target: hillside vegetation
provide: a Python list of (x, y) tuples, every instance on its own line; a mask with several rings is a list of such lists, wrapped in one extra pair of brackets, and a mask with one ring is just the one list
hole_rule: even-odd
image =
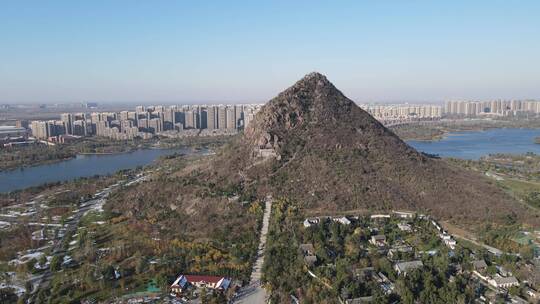
[(347, 210), (377, 210), (400, 209), (416, 210), (428, 213), (438, 218), (451, 221), (459, 225), (472, 227), (482, 221), (505, 223), (509, 217), (529, 225), (539, 224), (538, 214), (531, 213), (483, 176), (474, 172), (467, 171), (439, 159), (431, 158), (416, 151), (342, 94), (322, 74), (312, 73), (268, 102), (247, 128), (243, 137), (237, 139), (218, 154), (210, 168), (207, 178), (220, 183), (236, 184), (240, 188), (250, 188), (259, 195), (271, 193), (299, 201), (301, 208), (324, 211), (329, 213)]

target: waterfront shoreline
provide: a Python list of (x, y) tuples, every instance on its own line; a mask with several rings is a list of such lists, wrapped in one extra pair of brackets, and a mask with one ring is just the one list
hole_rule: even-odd
[(437, 155), (444, 158), (447, 157), (473, 160), (491, 154), (523, 154), (529, 152), (540, 154), (540, 145), (534, 143), (534, 138), (540, 136), (540, 129), (536, 128), (493, 128), (473, 131), (472, 130), (453, 132), (448, 132), (442, 140), (406, 140), (406, 143), (421, 152)]
[[(436, 141), (444, 139), (454, 133), (462, 133), (484, 131), (495, 129), (540, 129), (540, 120), (528, 121), (496, 121), (492, 120), (476, 121), (470, 121), (464, 120), (462, 121), (454, 121), (450, 122), (440, 121), (439, 123), (430, 125), (414, 125), (414, 124), (403, 126), (393, 127), (389, 128), (404, 141)], [(531, 123), (528, 125), (524, 124), (526, 123)]]
[(63, 161), (48, 164), (44, 164), (22, 169), (0, 172), (0, 192), (10, 192), (27, 188), (34, 187), (49, 183), (64, 182), (84, 177), (99, 176), (114, 174), (119, 171), (150, 165), (162, 156), (171, 155), (180, 152), (184, 154), (195, 154), (202, 153), (206, 150), (194, 151), (188, 147), (180, 147), (178, 148), (152, 149), (140, 149), (129, 152), (110, 154), (104, 154), (84, 155), (87, 157), (74, 158)]

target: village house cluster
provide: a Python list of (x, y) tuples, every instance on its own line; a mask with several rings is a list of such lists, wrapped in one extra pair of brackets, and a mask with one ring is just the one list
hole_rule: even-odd
[[(361, 267), (351, 265), (355, 280), (365, 286), (375, 286), (388, 295), (398, 292), (395, 279), (401, 277), (405, 278), (413, 271), (425, 271), (425, 261), (431, 257), (444, 254), (452, 258), (456, 256), (459, 245), (455, 238), (434, 219), (429, 216), (406, 211), (394, 211), (388, 214), (374, 214), (367, 216), (326, 216), (305, 218), (302, 224), (304, 233), (309, 236), (308, 229), (324, 229), (328, 230), (333, 225), (340, 225), (347, 226), (357, 238), (365, 238), (359, 246), (363, 256), (368, 258), (381, 257), (391, 265), (391, 270), (384, 271), (373, 266)], [(513, 303), (536, 303), (539, 299), (539, 294), (527, 280), (521, 281), (503, 266), (493, 261), (487, 264), (481, 257), (481, 253), (473, 250), (470, 254), (464, 257), (465, 263), (450, 259), (448, 280), (453, 281), (459, 276), (476, 278), (477, 286), (483, 286), (477, 294), (478, 303), (495, 303), (498, 298), (505, 297)], [(335, 255), (326, 243), (316, 241), (299, 244), (299, 251), (312, 276), (319, 279), (327, 273), (324, 269), (331, 267)], [(373, 300), (372, 295), (364, 295), (341, 299), (347, 303), (367, 303)], [(502, 256), (502, 251), (486, 245), (488, 254), (496, 258)], [(420, 240), (432, 240), (433, 248), (424, 248), (428, 245), (417, 242)], [(525, 296), (508, 292), (513, 288), (520, 288)], [(328, 276), (325, 280), (332, 281)], [(535, 272), (539, 269), (536, 265)], [(533, 261), (538, 265), (538, 261)]]

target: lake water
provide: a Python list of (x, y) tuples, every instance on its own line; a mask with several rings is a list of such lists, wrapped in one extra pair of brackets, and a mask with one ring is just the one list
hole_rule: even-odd
[(147, 165), (161, 156), (166, 155), (170, 155), (174, 153), (193, 154), (192, 149), (143, 149), (128, 153), (99, 155), (79, 155), (75, 158), (56, 163), (43, 165), (8, 171), (0, 172), (0, 192), (6, 192), (44, 184), (46, 183), (73, 180), (82, 177), (88, 177), (96, 175), (108, 175), (124, 169), (132, 169), (141, 166)]
[[(46, 183), (72, 180), (76, 178), (111, 174), (124, 169), (130, 169), (149, 164), (160, 156), (172, 154), (176, 152), (187, 154), (194, 153), (189, 149), (145, 149), (129, 153), (106, 155), (80, 155), (75, 158), (57, 163), (32, 167), (10, 171), (0, 172), (0, 192), (6, 192), (40, 185)], [(465, 159), (478, 159), (482, 156), (495, 153), (507, 153), (522, 154), (528, 152), (540, 153), (540, 144), (534, 144), (534, 138), (540, 136), (540, 129), (492, 129), (484, 131), (453, 133), (443, 139), (435, 141), (407, 141), (407, 143), (420, 151), (445, 157), (453, 157)]]
[(479, 131), (452, 133), (440, 140), (430, 141), (418, 141), (412, 140), (406, 142), (419, 151), (438, 155), (442, 157), (450, 157), (476, 160), (485, 155), (497, 153), (503, 153), (522, 154), (528, 152), (533, 152), (540, 155), (540, 144), (535, 144), (534, 139), (540, 136), (540, 129), (491, 129), (484, 131)]

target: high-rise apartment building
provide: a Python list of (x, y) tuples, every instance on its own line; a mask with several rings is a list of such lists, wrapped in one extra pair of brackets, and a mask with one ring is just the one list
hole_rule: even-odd
[(243, 113), (244, 115), (243, 109), (243, 105), (236, 105), (234, 106), (235, 114), (235, 128), (238, 129), (242, 128), (243, 124)]
[(47, 122), (43, 121), (32, 121), (30, 126), (32, 133), (32, 135), (36, 138), (41, 139), (45, 139), (49, 137), (48, 133)]
[(148, 128), (150, 133), (159, 133), (163, 131), (163, 121), (159, 118), (153, 118), (148, 121)]
[(217, 114), (216, 107), (214, 106), (208, 106), (207, 109), (207, 129), (212, 130), (216, 129), (218, 128), (217, 123), (217, 118), (216, 120)]
[(73, 114), (69, 113), (64, 113), (60, 115), (60, 120), (64, 123), (64, 127), (66, 132), (66, 134), (73, 134), (73, 123), (74, 119), (73, 118)]
[(233, 108), (229, 106), (227, 107), (226, 108), (226, 129), (236, 129), (236, 114), (234, 108)]
[(489, 115), (504, 116), (514, 114), (521, 112), (540, 113), (540, 101), (498, 100), (494, 100), (490, 101), (481, 102), (477, 101), (446, 101), (444, 112), (447, 115), (459, 115), (471, 117), (481, 115)]
[(72, 135), (82, 136), (86, 136), (89, 135), (88, 132), (87, 124), (86, 120), (77, 120), (73, 122), (72, 127)]
[[(213, 134), (233, 134), (235, 130), (244, 128), (254, 116), (260, 107), (259, 105), (210, 105), (206, 106), (192, 105), (166, 107), (162, 106), (138, 106), (135, 111), (107, 112), (94, 112), (90, 114), (82, 113), (64, 113), (60, 115), (60, 120), (42, 121), (34, 121), (31, 125), (32, 132), (36, 138), (45, 139), (68, 133), (73, 135), (84, 136), (96, 135), (109, 137), (115, 139), (130, 139), (136, 137), (148, 138), (159, 132), (163, 136), (176, 136), (173, 131), (184, 132), (186, 136), (192, 136), (199, 133), (187, 131), (195, 129), (224, 130), (209, 133)], [(421, 109), (422, 113), (429, 111)]]
[(184, 112), (185, 119), (184, 128), (187, 129), (192, 129), (196, 128), (197, 124), (197, 119), (196, 114), (197, 113), (192, 110), (188, 110)]
[(218, 117), (217, 121), (218, 129), (226, 129), (227, 125), (226, 120), (226, 107), (224, 106), (219, 106), (218, 109)]

